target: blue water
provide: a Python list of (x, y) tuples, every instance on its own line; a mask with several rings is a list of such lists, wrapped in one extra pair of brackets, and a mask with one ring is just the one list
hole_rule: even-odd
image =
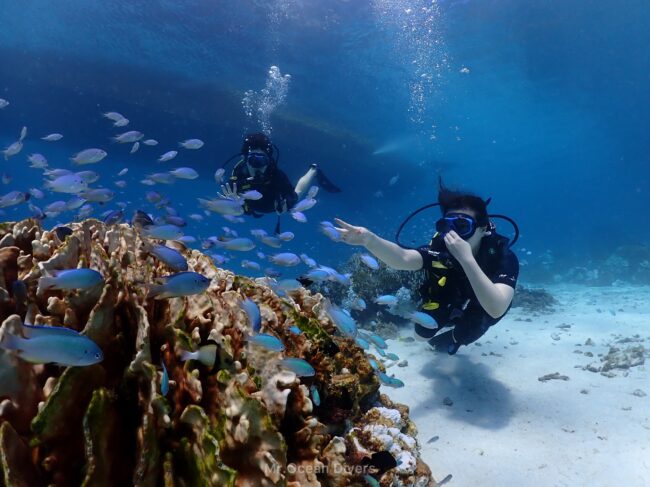
[[(126, 201), (129, 215), (137, 208), (156, 212), (142, 197), (150, 188), (169, 196), (183, 217), (198, 211), (195, 198), (217, 196), (213, 172), (240, 147), (243, 133), (260, 128), (257, 120), (246, 116), (241, 104), (247, 90), (262, 90), (272, 64), (291, 76), (286, 99), (269, 114), (272, 138), (281, 150), (280, 165), (294, 182), (316, 161), (343, 190), (338, 196), (320, 191), (318, 205), (307, 213), (310, 222), (302, 225), (284, 216), (282, 227), (297, 234), (286, 249), (305, 252), (334, 267), (356, 249), (332, 243), (317, 231), (319, 221), (338, 216), (392, 239), (400, 221), (416, 207), (435, 201), (438, 173), (449, 186), (470, 190), (493, 199), (489, 210), (515, 217), (522, 231), (518, 248), (525, 248), (532, 266), (537, 256), (550, 249), (560, 262), (587, 263), (590, 259), (607, 257), (618, 245), (650, 241), (650, 227), (643, 222), (650, 208), (648, 156), (650, 149), (649, 43), (650, 4), (643, 1), (548, 2), (492, 1), (297, 1), (65, 1), (24, 0), (4, 3), (0, 13), (0, 97), (12, 103), (0, 112), (0, 147), (15, 141), (23, 125), (29, 128), (23, 151), (0, 165), (13, 179), (1, 193), (42, 186), (41, 170), (27, 168), (26, 155), (42, 152), (54, 167), (72, 168), (69, 157), (87, 147), (103, 147), (110, 155), (98, 164), (83, 167), (103, 174), (96, 185), (116, 190), (116, 199), (95, 209), (95, 216)], [(274, 229), (274, 215), (244, 224), (231, 224), (214, 214), (198, 224), (188, 219), (186, 233), (199, 239), (220, 234), (224, 224), (246, 235), (250, 228)], [(161, 143), (129, 155), (130, 145), (113, 144), (108, 138), (122, 132), (100, 114), (117, 110), (132, 121), (124, 130), (140, 130)], [(200, 179), (151, 188), (138, 183), (146, 174), (188, 165), (200, 172)], [(425, 243), (438, 214), (433, 210), (412, 224), (402, 237), (405, 243)], [(174, 161), (159, 164), (155, 159), (189, 137), (205, 140), (205, 147), (197, 151), (182, 150)], [(3, 221), (29, 216), (26, 204), (4, 209)], [(124, 190), (113, 187), (118, 170), (129, 167)], [(38, 138), (54, 131), (65, 135), (60, 142), (47, 144)], [(44, 221), (48, 227), (74, 219), (72, 212)], [(43, 208), (63, 195), (32, 202)], [(510, 226), (499, 223), (499, 231), (511, 235)], [(240, 272), (238, 254), (229, 264)], [(389, 180), (398, 174), (398, 182), (390, 187)]]

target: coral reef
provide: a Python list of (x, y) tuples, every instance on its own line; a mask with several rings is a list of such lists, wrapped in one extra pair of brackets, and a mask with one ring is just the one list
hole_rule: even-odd
[(533, 289), (520, 285), (517, 288), (513, 298), (512, 307), (515, 308), (523, 308), (524, 312), (539, 313), (549, 313), (554, 311), (554, 306), (559, 304), (557, 300), (549, 293), (543, 289)]
[[(83, 333), (100, 346), (105, 357), (101, 363), (85, 367), (28, 364), (10, 352), (0, 352), (0, 485), (15, 486), (157, 486), (328, 486), (367, 485), (364, 475), (371, 475), (383, 485), (435, 485), (428, 467), (420, 460), (414, 427), (405, 408), (379, 395), (379, 381), (362, 350), (350, 339), (339, 335), (324, 310), (323, 296), (300, 289), (281, 299), (268, 286), (215, 267), (208, 255), (172, 243), (187, 259), (190, 270), (212, 279), (207, 292), (187, 297), (155, 300), (146, 298), (146, 285), (173, 272), (145, 251), (141, 238), (129, 224), (109, 227), (93, 219), (70, 225), (71, 233), (62, 242), (55, 232), (44, 230), (33, 220), (0, 225), (0, 333), (20, 333), (22, 322), (67, 327)], [(36, 293), (38, 281), (46, 270), (67, 269), (87, 266), (100, 272), (105, 280), (98, 290), (64, 292), (55, 289)], [(246, 296), (260, 307), (263, 332), (280, 337), (286, 348), (281, 354), (247, 344), (252, 328), (240, 304)], [(208, 342), (217, 342), (217, 360), (213, 368), (196, 361), (180, 362), (180, 350), (193, 350)], [(282, 356), (303, 358), (316, 369), (315, 377), (299, 377), (277, 365)], [(368, 466), (368, 454), (388, 449), (398, 460), (398, 466), (384, 472)], [(169, 392), (161, 394), (162, 362), (169, 374)], [(311, 400), (310, 386), (320, 392), (319, 406)], [(301, 329), (300, 335), (289, 331), (294, 325)]]

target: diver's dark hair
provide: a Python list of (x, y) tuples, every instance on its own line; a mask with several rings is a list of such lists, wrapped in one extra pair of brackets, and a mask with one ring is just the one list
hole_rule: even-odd
[(452, 190), (444, 186), (441, 175), (439, 178), (439, 189), (438, 200), (443, 216), (450, 210), (466, 208), (473, 210), (476, 215), (477, 224), (482, 227), (488, 225), (489, 221), (487, 209), (490, 199), (485, 200), (474, 194)]
[(247, 154), (249, 151), (257, 149), (262, 150), (272, 157), (273, 151), (273, 145), (270, 139), (266, 134), (262, 133), (250, 133), (245, 136), (244, 139), (241, 151), (242, 154)]

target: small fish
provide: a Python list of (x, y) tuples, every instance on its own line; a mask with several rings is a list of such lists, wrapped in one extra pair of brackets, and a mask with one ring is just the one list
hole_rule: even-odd
[(57, 178), (62, 176), (67, 175), (73, 174), (73, 172), (65, 169), (54, 169), (50, 170), (44, 170), (43, 175), (48, 177), (51, 178)]
[(306, 197), (307, 195), (307, 199), (313, 199), (318, 194), (319, 188), (318, 186), (311, 186), (308, 191)]
[(341, 241), (341, 235), (339, 231), (328, 221), (323, 221), (320, 225), (321, 232), (325, 234), (330, 240), (337, 242)]
[(145, 193), (145, 197), (149, 203), (156, 203), (162, 199), (162, 196), (158, 193), (154, 191), (148, 191)]
[(247, 251), (251, 250), (255, 247), (255, 243), (251, 240), (247, 238), (242, 237), (238, 238), (235, 238), (223, 241), (217, 240), (213, 240), (214, 245), (220, 248), (235, 251)]
[(127, 186), (127, 182), (124, 180), (119, 180), (114, 182), (115, 186), (121, 189), (125, 188)]
[(136, 153), (139, 150), (140, 146), (139, 142), (135, 142), (132, 146), (129, 153), (132, 154)]
[(246, 314), (248, 318), (254, 333), (258, 333), (261, 328), (261, 314), (258, 305), (254, 302), (248, 298), (245, 298), (240, 305)]
[(37, 292), (38, 295), (47, 290), (71, 290), (75, 289), (82, 290), (86, 290), (102, 284), (104, 280), (102, 276), (98, 271), (88, 268), (84, 268), (61, 270), (47, 270), (42, 268), (43, 277), (39, 277)]
[(194, 213), (189, 215), (189, 218), (195, 221), (200, 222), (204, 220), (204, 218), (203, 216), (199, 214)]
[(151, 238), (163, 240), (175, 240), (183, 236), (183, 233), (178, 226), (167, 224), (162, 225), (151, 225), (147, 226), (142, 229), (142, 233), (146, 236)]
[(120, 121), (121, 120), (125, 118), (123, 115), (118, 112), (105, 112), (107, 113), (103, 113), (103, 116), (108, 119), (114, 122)]
[(187, 226), (186, 222), (182, 217), (170, 215), (166, 215), (163, 220), (167, 223), (181, 228)]
[(438, 324), (433, 317), (423, 312), (416, 311), (407, 314), (406, 317), (412, 321), (426, 328), (430, 329), (434, 329), (438, 328)]
[(143, 138), (143, 134), (138, 131), (133, 130), (118, 135), (112, 138), (113, 141), (120, 143), (133, 143), (138, 141)]
[(147, 139), (143, 141), (143, 144), (149, 146), (154, 146), (158, 145), (158, 141), (157, 141), (154, 139)]
[(264, 269), (264, 274), (269, 277), (274, 278), (280, 277), (283, 274), (277, 270), (273, 268), (269, 267)]
[(92, 206), (93, 205), (88, 204), (81, 206), (80, 210), (77, 215), (78, 219), (82, 220), (86, 218), (91, 215), (94, 210)]
[(111, 225), (115, 225), (121, 223), (123, 220), (124, 214), (123, 210), (115, 210), (110, 212), (109, 212), (103, 220), (105, 224), (109, 226)]
[(380, 487), (380, 484), (378, 480), (373, 477), (369, 474), (367, 474), (363, 476), (364, 480), (367, 482), (370, 487)]
[(180, 361), (194, 360), (198, 360), (204, 365), (210, 368), (214, 367), (216, 361), (218, 346), (211, 343), (206, 345), (202, 346), (196, 351), (192, 352), (181, 350)]
[(251, 336), (247, 339), (248, 343), (265, 348), (266, 349), (275, 352), (280, 352), (285, 349), (284, 344), (276, 337), (272, 335), (266, 334), (259, 334)]
[(87, 171), (82, 171), (75, 173), (78, 176), (88, 184), (91, 184), (99, 180), (100, 176), (97, 172), (93, 171), (85, 170)]
[(282, 291), (295, 291), (301, 288), (302, 286), (297, 280), (293, 279), (284, 279), (277, 282), (273, 287)]
[(386, 343), (379, 335), (375, 334), (366, 334), (367, 338), (380, 350), (385, 349), (389, 348), (388, 347)]
[(310, 387), (310, 391), (314, 405), (319, 406), (320, 406), (321, 401), (320, 400), (320, 395), (315, 385), (311, 385)]
[(23, 126), (21, 130), (20, 137), (19, 136), (19, 141), (21, 142), (26, 138), (27, 132), (27, 127), (25, 126)]
[(367, 254), (364, 254), (360, 256), (361, 261), (368, 267), (373, 270), (375, 270), (379, 269), (379, 264), (376, 259), (371, 256)]
[(276, 237), (267, 235), (260, 238), (259, 239), (261, 242), (270, 247), (275, 248), (281, 248), (282, 246), (282, 240)]
[(32, 218), (43, 221), (47, 216), (39, 207), (29, 203), (28, 206), (28, 210), (29, 208), (31, 218)]
[(404, 387), (404, 382), (397, 378), (391, 377), (386, 374), (382, 372), (378, 371), (377, 373), (381, 383), (389, 387), (398, 388)]
[(50, 204), (45, 207), (45, 211), (46, 215), (51, 217), (58, 216), (62, 212), (67, 210), (66, 202), (58, 200)]
[(30, 167), (32, 168), (41, 169), (45, 168), (48, 166), (48, 162), (46, 158), (41, 154), (37, 153), (33, 154), (30, 154), (27, 159), (31, 163)]
[(256, 254), (258, 258), (262, 259), (266, 259), (266, 254), (262, 253), (264, 252), (258, 251), (257, 250)]
[(270, 261), (277, 265), (288, 267), (298, 265), (301, 261), (298, 255), (291, 253), (279, 253), (269, 257)]
[(326, 307), (326, 311), (330, 317), (332, 321), (343, 335), (351, 338), (355, 338), (357, 334), (357, 325), (354, 319), (347, 313), (334, 304), (331, 304)]
[(185, 235), (181, 237), (176, 240), (185, 244), (191, 244), (196, 242), (197, 241), (195, 237), (187, 235)]
[(10, 103), (5, 99), (0, 98), (0, 109), (3, 109), (7, 107)]
[(436, 436), (431, 437), (427, 442), (427, 444), (433, 443), (437, 441), (439, 438), (440, 437), (436, 435)]
[(298, 358), (289, 357), (283, 359), (279, 362), (280, 366), (289, 370), (295, 374), (300, 377), (310, 377), (315, 375), (315, 370), (309, 363), (302, 359)]
[(104, 159), (107, 155), (107, 152), (101, 149), (92, 148), (81, 151), (71, 158), (71, 159), (75, 164), (79, 165), (97, 163)]
[(209, 200), (198, 198), (200, 206), (205, 209), (212, 212), (218, 213), (225, 216), (227, 215), (238, 216), (244, 214), (243, 201), (235, 201), (228, 199), (217, 199)]
[(29, 188), (29, 194), (33, 195), (32, 196), (32, 198), (36, 198), (38, 200), (42, 200), (44, 197), (45, 199), (45, 193), (43, 193), (40, 189), (36, 188)]
[(113, 191), (103, 188), (98, 188), (96, 189), (89, 189), (85, 191), (80, 192), (79, 195), (86, 200), (90, 202), (106, 203), (110, 201), (114, 198), (115, 194)]
[(306, 211), (310, 209), (317, 203), (315, 199), (311, 198), (307, 198), (298, 202), (292, 209), (292, 211), (301, 212), (302, 212)]
[(193, 272), (181, 272), (163, 278), (163, 284), (152, 284), (148, 285), (148, 298), (161, 299), (193, 295), (202, 293), (206, 291), (211, 283), (210, 279), (200, 274)]
[(169, 391), (169, 378), (167, 370), (165, 366), (164, 361), (161, 360), (161, 364), (163, 371), (161, 381), (161, 392), (163, 396), (167, 395)]
[(364, 339), (360, 337), (356, 337), (355, 340), (355, 341), (359, 347), (360, 347), (364, 350), (369, 350), (370, 346), (370, 344)]
[(366, 302), (362, 298), (358, 298), (353, 301), (351, 305), (350, 304), (351, 309), (356, 309), (354, 310), (362, 311), (366, 309)]
[(246, 260), (242, 260), (241, 265), (244, 268), (255, 271), (260, 271), (261, 267), (259, 263), (252, 261)]
[(24, 338), (5, 333), (0, 343), (0, 347), (6, 350), (15, 350), (20, 358), (28, 362), (41, 364), (53, 363), (65, 366), (88, 366), (101, 362), (103, 358), (103, 353), (96, 343), (89, 338), (70, 329), (62, 327), (30, 327), (34, 329), (30, 338)]
[(51, 133), (41, 138), (41, 140), (49, 142), (60, 141), (63, 137), (63, 135), (59, 133)]
[(123, 127), (129, 124), (129, 119), (126, 118), (122, 118), (122, 119), (115, 121), (113, 125), (115, 127)]
[(290, 213), (293, 219), (300, 223), (305, 223), (307, 222), (307, 218), (302, 212), (296, 211), (291, 211)]
[(28, 200), (31, 196), (30, 194), (18, 191), (11, 191), (5, 195), (0, 198), (0, 208), (4, 208), (17, 205), (22, 203)]
[(214, 177), (217, 184), (221, 184), (223, 181), (223, 180), (225, 173), (225, 169), (221, 168), (215, 172)]
[(171, 150), (165, 153), (157, 160), (160, 162), (166, 162), (173, 159), (179, 153), (176, 151)]
[(170, 174), (179, 179), (193, 180), (199, 177), (199, 175), (194, 169), (187, 167), (180, 167), (182, 168), (177, 168), (171, 171), (170, 170)]
[(302, 334), (302, 330), (300, 330), (300, 328), (294, 325), (288, 328), (290, 332), (296, 335), (298, 335)]
[(277, 237), (281, 240), (287, 242), (293, 240), (295, 236), (292, 232), (288, 231), (278, 234)]
[(189, 139), (179, 143), (179, 145), (186, 149), (196, 150), (201, 148), (204, 144), (204, 142), (199, 139)]
[(3, 173), (2, 176), (2, 183), (5, 184), (5, 185), (10, 183), (13, 179), (13, 178), (10, 174), (6, 173)]
[(380, 369), (379, 365), (378, 364), (374, 359), (368, 358), (368, 361), (370, 365), (375, 371), (379, 371)]
[(77, 196), (73, 197), (65, 203), (65, 210), (70, 211), (77, 209), (84, 205), (86, 202), (86, 200)]
[(255, 190), (248, 190), (241, 194), (240, 196), (246, 200), (258, 200), (262, 198), (264, 196), (259, 191)]
[(149, 178), (145, 178), (141, 180), (140, 179), (140, 183), (145, 185), (152, 186), (156, 184), (157, 183)]
[(22, 141), (16, 141), (8, 146), (3, 152), (5, 160), (8, 160), (8, 158), (17, 154), (22, 150), (23, 146), (23, 145)]
[(393, 306), (397, 305), (398, 301), (398, 298), (392, 295), (384, 295), (377, 297), (374, 301), (376, 304), (389, 306)]
[(311, 268), (315, 267), (317, 266), (317, 262), (306, 254), (302, 253), (304, 254), (300, 254), (300, 257), (304, 264)]
[(395, 355), (397, 354), (390, 352), (392, 353), (386, 353), (386, 358), (390, 360), (396, 361), (400, 360), (398, 355)]
[(398, 174), (394, 176), (389, 180), (389, 186), (392, 186), (396, 184), (399, 179), (399, 174)]
[(67, 175), (59, 177), (50, 181), (46, 181), (42, 184), (44, 188), (57, 193), (63, 193), (76, 194), (88, 190), (88, 183), (75, 174), (67, 174)]

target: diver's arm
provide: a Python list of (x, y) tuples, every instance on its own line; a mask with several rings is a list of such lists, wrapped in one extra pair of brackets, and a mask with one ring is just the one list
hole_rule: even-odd
[(363, 246), (374, 255), (390, 267), (397, 270), (408, 270), (413, 271), (421, 269), (423, 264), (422, 257), (418, 251), (409, 249), (404, 249), (396, 244), (378, 236), (366, 228), (351, 225), (339, 219), (334, 220), (342, 228), (337, 228), (341, 235), (341, 240), (351, 245), (359, 245)]
[(514, 288), (506, 284), (500, 283), (493, 283), (484, 272), (473, 257), (460, 263), (468, 279), (479, 302), (485, 311), (493, 318), (499, 318), (506, 312), (512, 300), (514, 293)]

